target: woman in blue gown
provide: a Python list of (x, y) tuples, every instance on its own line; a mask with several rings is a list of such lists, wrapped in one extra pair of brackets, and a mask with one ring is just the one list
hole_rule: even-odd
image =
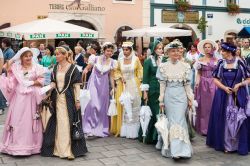
[(242, 120), (242, 124), (237, 126), (239, 129), (233, 137), (232, 132), (232, 128), (229, 124), (227, 107), (229, 102), (229, 97), (232, 97), (238, 108), (244, 109), (247, 103), (247, 98), (246, 85), (249, 84), (250, 80), (249, 81), (250, 74), (244, 63), (239, 59), (235, 57), (236, 47), (228, 43), (223, 43), (221, 47), (222, 47), (222, 52), (223, 60), (219, 61), (216, 69), (213, 74), (215, 83), (219, 88), (216, 90), (211, 111), (206, 143), (209, 146), (219, 151), (230, 152), (237, 151), (241, 155), (247, 155), (250, 149), (250, 119), (245, 116), (245, 112), (238, 113), (236, 117), (246, 117)]

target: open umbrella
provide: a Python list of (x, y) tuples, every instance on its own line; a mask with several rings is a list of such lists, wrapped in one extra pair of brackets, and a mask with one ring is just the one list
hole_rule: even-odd
[(163, 110), (161, 110), (161, 112), (156, 123), (155, 122), (155, 126), (159, 134), (160, 134), (163, 141), (164, 145), (163, 149), (168, 149), (169, 145), (169, 132), (168, 128), (169, 122), (166, 116), (163, 112), (165, 111)]
[(86, 88), (86, 84), (87, 84), (86, 80), (86, 76), (87, 75), (83, 76), (83, 89), (80, 90), (80, 98), (81, 112), (83, 116), (86, 108), (86, 107), (90, 101), (91, 99), (90, 91), (87, 89)]
[(122, 36), (129, 37), (171, 37), (186, 36), (190, 36), (192, 35), (192, 31), (190, 30), (177, 29), (173, 28), (157, 26), (153, 26), (155, 27), (148, 27), (137, 29), (136, 29), (125, 31), (122, 32)]
[(5, 37), (14, 38), (20, 40), (24, 39), (25, 40), (30, 40), (49, 39), (62, 39), (69, 38), (67, 39), (78, 38), (98, 38), (98, 32), (90, 29), (75, 25), (61, 21), (56, 20), (48, 18), (44, 19), (41, 19), (29, 22), (14, 26), (3, 29), (0, 30), (0, 37)]
[[(246, 117), (244, 109), (240, 108), (239, 109), (236, 105), (236, 101), (234, 102), (232, 95), (230, 95), (228, 99), (228, 105), (226, 109), (226, 119), (228, 126), (229, 132), (232, 138), (236, 138), (239, 130), (242, 124), (247, 117)], [(235, 99), (236, 100), (236, 96)]]
[(140, 119), (141, 127), (143, 132), (142, 136), (145, 137), (146, 135), (146, 134), (150, 120), (151, 120), (152, 113), (150, 108), (151, 107), (147, 106), (147, 101), (145, 101), (146, 104), (145, 105), (141, 107), (140, 114)]

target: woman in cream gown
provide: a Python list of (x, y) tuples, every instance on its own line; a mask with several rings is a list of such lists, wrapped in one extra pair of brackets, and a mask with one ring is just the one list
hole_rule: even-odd
[[(117, 136), (119, 136), (133, 139), (138, 137), (138, 134), (140, 125), (139, 116), (141, 104), (141, 96), (140, 87), (142, 76), (143, 71), (142, 66), (139, 60), (135, 55), (132, 47), (134, 43), (128, 42), (124, 42), (122, 46), (124, 55), (119, 59), (118, 63), (118, 67), (114, 74), (114, 78), (116, 81), (116, 99), (118, 115), (113, 117), (111, 121), (111, 132)], [(127, 113), (122, 106), (119, 100), (121, 95), (125, 89), (132, 97), (132, 118), (130, 119)]]

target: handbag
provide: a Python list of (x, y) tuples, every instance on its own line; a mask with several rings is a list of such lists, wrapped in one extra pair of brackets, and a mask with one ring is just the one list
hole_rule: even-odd
[(115, 100), (114, 93), (113, 91), (112, 98), (110, 101), (110, 103), (107, 115), (110, 116), (116, 116), (117, 114), (116, 101)]
[(81, 112), (80, 114), (81, 111), (79, 110), (75, 112), (74, 120), (73, 124), (72, 133), (72, 140), (76, 140), (74, 141), (80, 140), (84, 138), (84, 134), (81, 123), (80, 116)]
[(247, 102), (245, 110), (245, 113), (247, 117), (250, 117), (250, 94), (248, 84), (246, 85), (247, 97)]

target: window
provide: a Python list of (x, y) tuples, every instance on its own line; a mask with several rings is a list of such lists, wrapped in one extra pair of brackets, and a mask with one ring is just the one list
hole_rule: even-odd
[(135, 0), (113, 0), (113, 3), (120, 3), (131, 4), (135, 4)]

